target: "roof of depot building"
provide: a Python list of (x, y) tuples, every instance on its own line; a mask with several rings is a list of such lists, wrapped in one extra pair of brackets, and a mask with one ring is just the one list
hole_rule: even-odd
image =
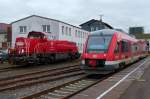
[[(32, 17), (37, 17), (45, 19), (52, 20), (54, 21), (63, 23), (77, 28), (82, 29), (80, 27), (73, 25), (70, 24), (62, 21), (50, 18), (37, 15), (30, 15), (30, 16), (23, 18), (13, 22), (10, 23), (13, 24), (20, 21), (25, 20)], [(86, 31), (86, 30), (85, 29), (85, 31)]]

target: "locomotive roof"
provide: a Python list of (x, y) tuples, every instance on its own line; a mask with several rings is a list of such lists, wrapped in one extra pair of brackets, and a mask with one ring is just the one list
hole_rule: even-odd
[(27, 34), (33, 33), (34, 34), (41, 34), (48, 35), (48, 33), (35, 31), (32, 31)]
[(19, 33), (18, 37), (23, 37), (27, 38), (30, 33), (33, 34), (43, 34), (47, 36), (51, 34), (43, 32), (32, 31), (31, 32), (20, 34)]
[(123, 39), (126, 40), (130, 40), (135, 42), (139, 41), (137, 39), (127, 33), (118, 31), (117, 30), (109, 29), (103, 29), (101, 30), (100, 30), (92, 32), (91, 33), (90, 35), (101, 35), (99, 36), (106, 35), (114, 35), (116, 33), (118, 38), (118, 42), (119, 41)]

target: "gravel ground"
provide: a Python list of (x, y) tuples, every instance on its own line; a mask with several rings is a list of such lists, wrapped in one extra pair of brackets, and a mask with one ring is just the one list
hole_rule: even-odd
[(42, 83), (31, 86), (26, 87), (14, 90), (5, 91), (0, 93), (0, 99), (19, 99), (24, 96), (30, 95), (30, 94), (38, 92), (43, 90), (57, 86), (63, 83), (69, 82), (73, 80), (77, 79), (85, 75), (79, 75), (77, 76), (71, 77), (62, 79), (55, 81), (50, 82), (50, 81), (46, 83)]
[[(30, 73), (43, 70), (52, 69), (57, 67), (58, 68), (64, 66), (72, 65), (79, 64), (79, 61), (75, 60), (77, 61), (63, 62), (65, 63), (60, 62), (55, 64), (47, 65), (32, 66), (21, 67), (15, 68), (10, 71), (2, 72), (0, 72), (0, 79), (2, 79), (8, 77), (12, 77), (18, 75), (29, 73)], [(0, 63), (0, 68), (3, 68), (4, 66), (5, 65), (8, 66), (10, 65), (7, 64), (3, 64), (3, 65), (3, 66), (2, 67)]]

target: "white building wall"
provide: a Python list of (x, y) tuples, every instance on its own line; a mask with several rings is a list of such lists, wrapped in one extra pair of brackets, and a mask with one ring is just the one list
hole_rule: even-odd
[[(14, 47), (14, 45), (16, 38), (17, 37), (21, 34), (25, 34), (31, 31), (36, 31), (43, 32), (42, 24), (43, 25), (50, 25), (50, 29), (51, 33), (49, 33), (53, 35), (57, 37), (55, 38), (58, 39), (59, 25), (57, 21), (55, 21), (51, 20), (38, 17), (34, 16), (14, 23), (12, 25), (12, 47)], [(27, 28), (27, 32), (25, 33), (20, 33), (20, 29), (19, 27), (21, 26), (26, 26)]]
[[(59, 25), (59, 39), (62, 40), (66, 40), (70, 41), (75, 42), (78, 47), (80, 53), (82, 53), (85, 42), (87, 37), (89, 33), (89, 32), (86, 31), (74, 26), (63, 23), (60, 22)], [(66, 27), (68, 27), (68, 32), (69, 32), (69, 28), (71, 28), (71, 36), (68, 34), (70, 33), (66, 33)], [(62, 33), (62, 25), (64, 28), (64, 33)], [(80, 36), (78, 35), (78, 31), (80, 31)], [(77, 34), (76, 36), (76, 32), (77, 30)], [(84, 32), (84, 37), (83, 35)], [(81, 35), (82, 33), (82, 37)]]
[[(73, 41), (73, 27), (69, 25), (59, 22), (59, 40), (64, 40)], [(62, 26), (64, 26), (64, 35), (62, 32)], [(69, 34), (69, 28), (71, 28), (71, 37)], [(66, 33), (66, 26), (68, 29), (68, 33)]]
[(18, 38), (19, 34), (23, 34), (21, 33), (20, 32), (20, 28), (18, 27), (23, 26), (27, 26), (27, 34), (31, 29), (32, 27), (30, 26), (32, 26), (34, 22), (33, 23), (33, 18), (31, 17), (32, 18), (28, 18), (24, 20), (16, 22), (12, 24), (12, 45), (14, 48), (15, 41), (17, 36)]

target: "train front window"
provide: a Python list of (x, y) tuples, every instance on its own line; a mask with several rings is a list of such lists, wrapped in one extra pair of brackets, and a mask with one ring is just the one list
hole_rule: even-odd
[(103, 36), (96, 35), (93, 35), (89, 36), (89, 37), (87, 45), (87, 53), (93, 53), (91, 52), (96, 53), (103, 53), (107, 52), (110, 41), (111, 41), (112, 35), (101, 35)]

